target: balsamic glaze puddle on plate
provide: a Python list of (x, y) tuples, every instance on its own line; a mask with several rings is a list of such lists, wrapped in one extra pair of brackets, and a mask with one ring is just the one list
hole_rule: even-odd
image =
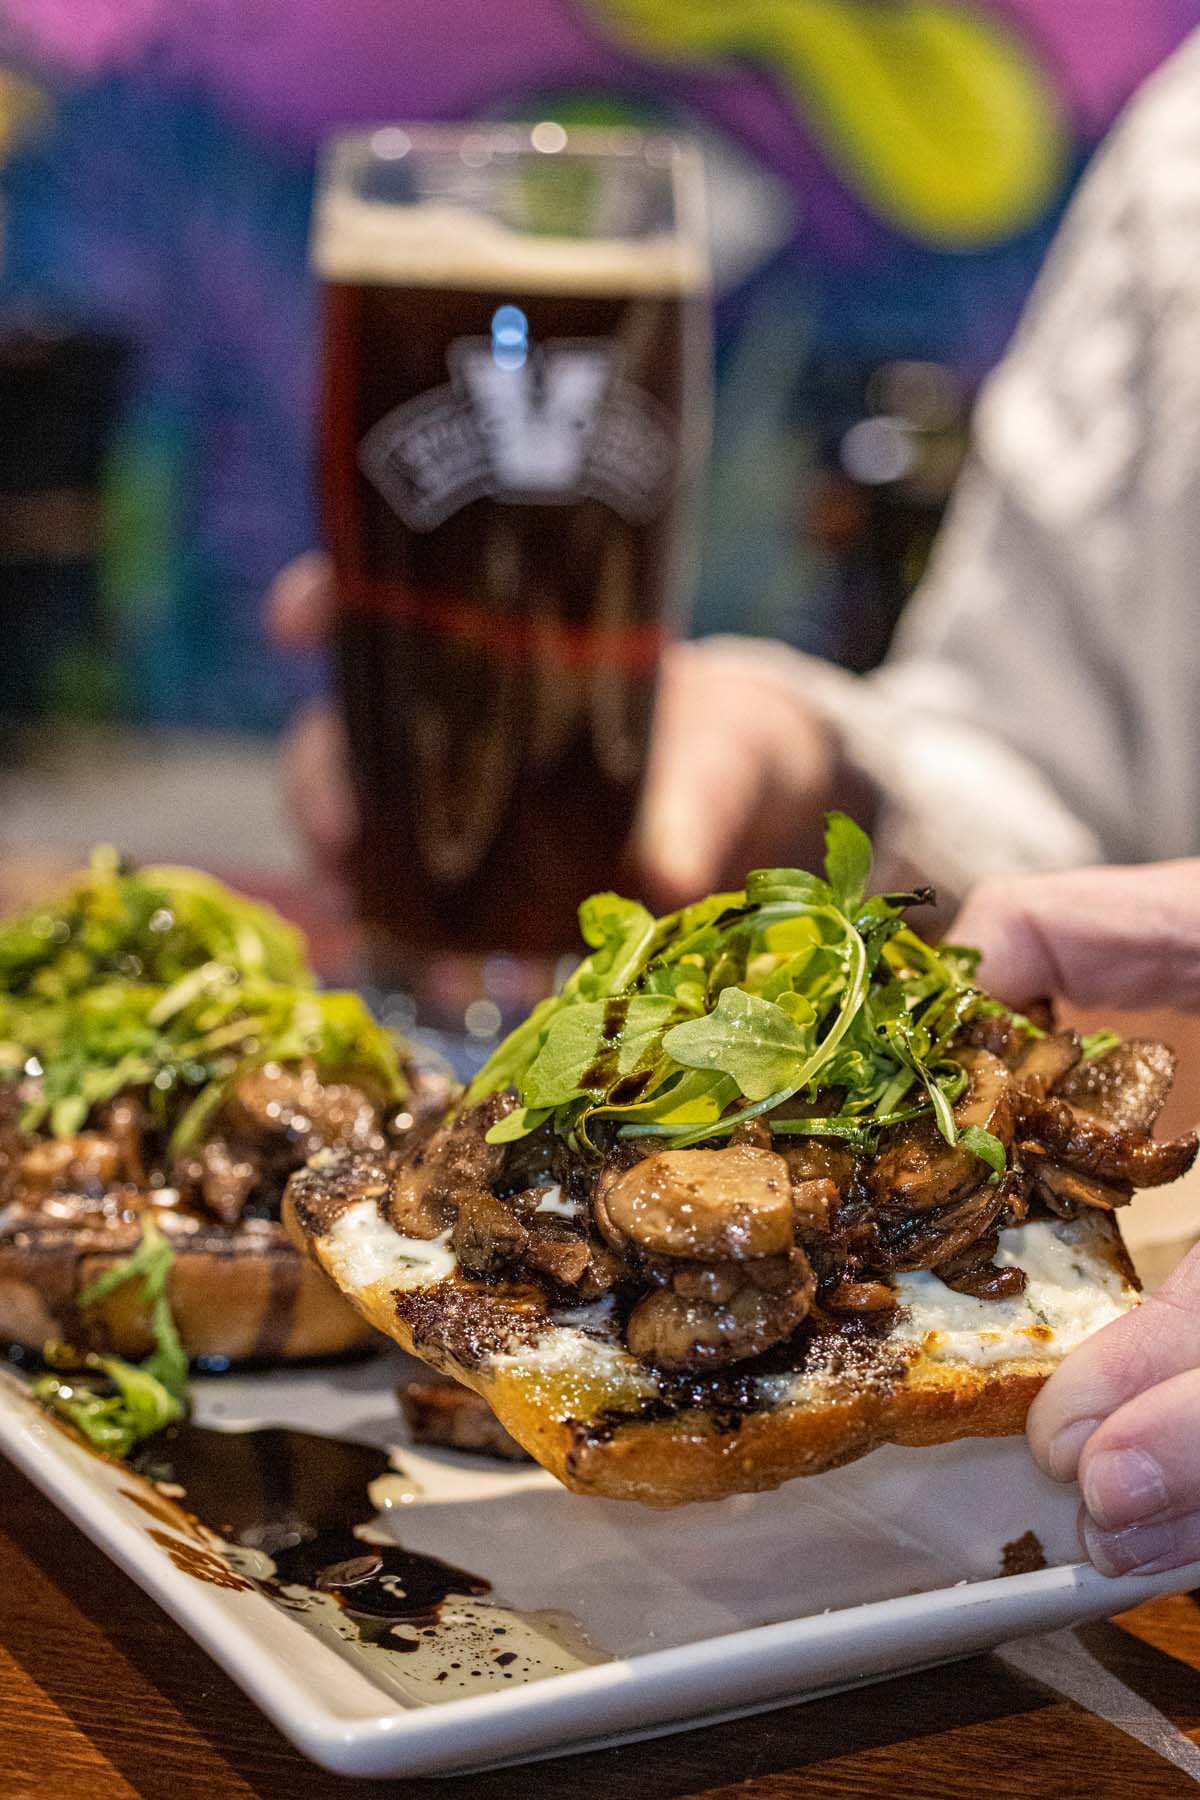
[[(496, 1596), (488, 1580), (427, 1553), (402, 1546), (389, 1534), (403, 1505), (421, 1492), (382, 1449), (288, 1428), (212, 1429), (188, 1421), (168, 1428), (145, 1442), (121, 1465), (99, 1458), (116, 1477), (117, 1492), (143, 1515), (146, 1533), (183, 1573), (220, 1589), (256, 1591), (400, 1703), (417, 1706), (502, 1690), (508, 1685), (541, 1680), (610, 1660), (571, 1613), (549, 1606), (517, 1606)], [(418, 1511), (407, 1515), (419, 1537)]]
[(175, 1484), (184, 1490), (183, 1507), (225, 1542), (270, 1556), (275, 1576), (256, 1583), (276, 1599), (288, 1602), (292, 1588), (307, 1588), (334, 1598), (362, 1641), (414, 1653), (421, 1645), (412, 1632), (436, 1626), (448, 1596), (478, 1597), (491, 1593), (489, 1581), (428, 1555), (365, 1540), (356, 1529), (370, 1523), (375, 1514), (368, 1488), (378, 1477), (395, 1473), (386, 1453), (354, 1443), (285, 1428), (226, 1431), (209, 1429), (187, 1422), (158, 1433), (130, 1457), (129, 1466), (151, 1482)]

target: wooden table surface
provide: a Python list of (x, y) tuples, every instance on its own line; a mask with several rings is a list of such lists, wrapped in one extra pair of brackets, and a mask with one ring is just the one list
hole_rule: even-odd
[(356, 1783), (329, 1776), (300, 1757), (202, 1651), (11, 1467), (0, 1462), (0, 1795), (5, 1800), (239, 1800), (293, 1800), (374, 1792), (446, 1800), (543, 1800), (566, 1794), (573, 1800), (657, 1800), (899, 1796), (920, 1800), (1129, 1797), (1194, 1794), (1200, 1775), (1177, 1766), (1180, 1758), (1200, 1766), (1200, 1596), (1154, 1601), (1118, 1620), (1023, 1646), (1019, 1670), (1000, 1656), (986, 1656), (757, 1717), (621, 1748), (439, 1782)]

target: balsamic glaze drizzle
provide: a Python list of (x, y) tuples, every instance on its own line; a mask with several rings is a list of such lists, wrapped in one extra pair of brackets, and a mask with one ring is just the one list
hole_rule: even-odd
[(286, 1428), (222, 1431), (184, 1422), (155, 1435), (130, 1458), (131, 1468), (152, 1481), (176, 1483), (186, 1492), (182, 1503), (193, 1516), (228, 1543), (266, 1553), (275, 1565), (274, 1578), (260, 1584), (277, 1599), (289, 1599), (283, 1590), (304, 1587), (334, 1598), (363, 1640), (401, 1651), (415, 1651), (419, 1643), (410, 1633), (435, 1626), (448, 1595), (479, 1597), (492, 1591), (489, 1581), (438, 1559), (391, 1544), (369, 1543), (355, 1530), (375, 1516), (368, 1489), (375, 1478), (394, 1471), (384, 1451)]

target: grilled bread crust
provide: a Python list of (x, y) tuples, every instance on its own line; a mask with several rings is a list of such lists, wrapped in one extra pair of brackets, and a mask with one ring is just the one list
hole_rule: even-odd
[[(191, 1359), (242, 1361), (291, 1361), (341, 1354), (367, 1345), (374, 1335), (364, 1319), (298, 1250), (278, 1222), (263, 1220), (230, 1229), (215, 1224), (187, 1232), (168, 1231), (175, 1254), (168, 1285), (169, 1299), (185, 1350)], [(98, 1228), (31, 1219), (0, 1241), (0, 1339), (38, 1351), (49, 1339), (107, 1351), (128, 1359), (142, 1358), (153, 1346), (137, 1282), (119, 1287), (99, 1304), (82, 1313), (77, 1300), (89, 1283), (136, 1248), (140, 1228), (124, 1221)]]
[[(470, 1282), (457, 1273), (416, 1290), (402, 1269), (360, 1275), (337, 1230), (341, 1211), (303, 1177), (293, 1178), (284, 1200), (284, 1224), (375, 1328), (485, 1397), (510, 1435), (569, 1488), (577, 1492), (664, 1507), (777, 1487), (787, 1480), (836, 1468), (884, 1444), (929, 1445), (969, 1436), (999, 1436), (1021, 1432), (1029, 1405), (1062, 1356), (1030, 1342), (1030, 1354), (986, 1367), (931, 1354), (920, 1334), (903, 1340), (884, 1334), (835, 1344), (790, 1383), (785, 1373), (774, 1394), (742, 1402), (737, 1381), (659, 1389), (652, 1374), (619, 1347), (598, 1352), (584, 1329), (567, 1322), (548, 1330), (541, 1296), (529, 1288)], [(1114, 1221), (1096, 1213), (1079, 1222), (1089, 1258), (1118, 1277), (1129, 1306), (1137, 1304), (1137, 1281)]]

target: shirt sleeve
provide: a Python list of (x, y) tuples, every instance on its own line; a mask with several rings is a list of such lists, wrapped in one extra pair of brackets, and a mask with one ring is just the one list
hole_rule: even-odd
[[(1155, 185), (1164, 154), (1200, 188), (1200, 133), (1190, 124), (1180, 141), (1163, 144), (1184, 94), (1193, 117), (1200, 112), (1200, 54), (1194, 41), (1179, 66), (1148, 85), (1094, 161), (1068, 212), (1007, 356), (985, 386), (976, 412), (972, 450), (928, 570), (882, 669), (861, 680), (797, 652), (727, 638), (720, 646), (798, 688), (837, 727), (847, 759), (872, 780), (881, 797), (880, 831), (894, 853), (958, 891), (985, 874), (1163, 854), (1145, 824), (1147, 719), (1162, 739), (1195, 747), (1193, 718), (1181, 716), (1191, 689), (1172, 679), (1169, 648), (1191, 640), (1191, 619), (1167, 618), (1191, 600), (1167, 581), (1144, 599), (1151, 563), (1145, 542), (1196, 501), (1196, 472), (1150, 506), (1144, 484), (1154, 424), (1161, 292), (1154, 282)], [(1186, 244), (1193, 262), (1200, 259), (1196, 230)]]

